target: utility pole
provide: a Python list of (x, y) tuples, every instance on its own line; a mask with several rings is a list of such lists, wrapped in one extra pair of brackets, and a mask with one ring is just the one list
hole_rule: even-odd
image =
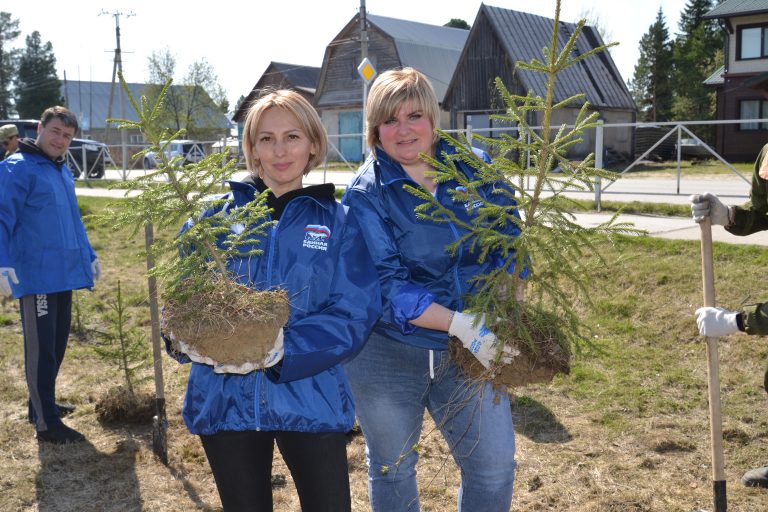
[[(122, 77), (122, 61), (121, 56), (120, 33), (119, 19), (122, 14), (128, 17), (135, 16), (132, 12), (125, 14), (119, 11), (109, 12), (102, 10), (101, 15), (110, 15), (115, 18), (116, 36), (116, 47), (114, 53), (113, 69), (107, 119), (112, 118), (112, 109), (116, 79), (118, 72)], [(121, 175), (123, 180), (127, 180), (128, 168), (127, 134), (125, 130), (121, 130), (122, 165), (123, 169)], [(120, 87), (120, 112), (121, 118), (126, 119), (125, 106), (125, 94)], [(107, 122), (105, 128), (105, 136), (108, 132), (109, 122)]]

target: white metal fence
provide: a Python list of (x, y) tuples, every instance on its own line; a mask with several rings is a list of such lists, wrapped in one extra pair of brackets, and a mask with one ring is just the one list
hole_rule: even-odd
[[(684, 149), (688, 147), (694, 147), (700, 152), (700, 158), (709, 158), (719, 160), (734, 174), (747, 183), (751, 179), (739, 172), (736, 168), (693, 132), (697, 126), (713, 126), (721, 124), (744, 124), (746, 120), (725, 120), (723, 121), (697, 121), (642, 123), (599, 123), (594, 130), (593, 147), (589, 149), (595, 154), (595, 168), (605, 168), (604, 164), (606, 132), (610, 130), (631, 128), (636, 135), (638, 129), (647, 128), (654, 128), (667, 131), (662, 137), (640, 155), (618, 166), (616, 161), (611, 167), (617, 174), (617, 180), (604, 184), (597, 181), (594, 185), (594, 199), (599, 208), (602, 195), (640, 164), (663, 143), (673, 141), (677, 172), (674, 189), (665, 192), (671, 194), (681, 194), (681, 182), (683, 178), (681, 162), (685, 160)], [(345, 134), (343, 135), (329, 135), (329, 148), (327, 160), (322, 169), (326, 172), (330, 169), (355, 171), (361, 162), (347, 160), (340, 149), (340, 142), (342, 138), (356, 137), (361, 138), (364, 134)], [(503, 133), (516, 136), (518, 129), (505, 127), (474, 129), (471, 126), (463, 130), (445, 130), (450, 134), (462, 133), (471, 141), (476, 134), (495, 137)], [(117, 166), (122, 178), (126, 180), (131, 172), (143, 169), (141, 159), (129, 158), (129, 166)], [(226, 148), (232, 149), (232, 145), (222, 140), (203, 142), (207, 152), (214, 151), (222, 151)], [(89, 166), (84, 154), (72, 155), (81, 171)], [(127, 147), (127, 154), (135, 155), (148, 146), (130, 143)], [(107, 149), (106, 161), (113, 162), (109, 154), (121, 154), (122, 146), (112, 146)], [(239, 164), (244, 170), (244, 163), (239, 146), (232, 156), (238, 159)], [(750, 123), (768, 123), (768, 119), (749, 120)], [(532, 127), (538, 131), (542, 127)], [(557, 126), (553, 130), (561, 128)]]

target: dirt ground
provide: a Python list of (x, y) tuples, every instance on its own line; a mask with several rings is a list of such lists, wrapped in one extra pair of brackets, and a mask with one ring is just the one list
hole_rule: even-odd
[[(0, 474), (0, 511), (155, 511), (222, 510), (199, 440), (187, 432), (180, 417), (186, 368), (165, 361), (168, 386), (169, 466), (164, 466), (151, 453), (151, 426), (108, 428), (96, 422), (92, 405), (105, 387), (92, 363), (74, 355), (64, 362), (60, 386), (62, 398), (77, 404), (77, 411), (65, 421), (85, 434), (89, 442), (70, 446), (37, 445), (31, 426), (27, 424), (21, 361), (2, 358), (2, 400)], [(614, 438), (593, 418), (583, 416), (567, 394), (555, 386), (537, 386), (514, 398), (518, 457), (514, 511), (711, 511), (711, 489), (705, 404), (685, 418), (674, 416), (648, 418), (624, 437)], [(428, 419), (421, 445), (419, 476), (422, 511), (438, 512), (455, 510), (459, 476), (445, 444)], [(369, 511), (363, 438), (357, 435), (348, 444), (353, 511)], [(731, 511), (768, 511), (768, 491), (745, 489), (737, 483), (743, 468), (730, 463), (727, 470)], [(299, 506), (288, 470), (276, 452), (274, 464), (274, 511), (299, 511)], [(728, 445), (747, 443), (748, 433), (727, 429)], [(753, 453), (768, 453), (768, 443), (764, 436), (758, 439)], [(4, 347), (21, 341), (17, 336), (1, 341)], [(83, 396), (75, 392), (82, 384), (91, 390)]]

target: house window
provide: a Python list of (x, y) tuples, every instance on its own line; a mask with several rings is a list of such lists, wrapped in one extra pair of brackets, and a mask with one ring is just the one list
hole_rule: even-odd
[[(739, 119), (760, 119), (768, 117), (768, 100), (743, 100), (739, 102)], [(745, 131), (764, 130), (768, 130), (768, 123), (764, 122), (747, 122), (739, 124), (739, 129)]]
[(746, 26), (738, 28), (738, 53), (737, 60), (756, 59), (768, 57), (768, 25), (761, 25), (757, 26)]

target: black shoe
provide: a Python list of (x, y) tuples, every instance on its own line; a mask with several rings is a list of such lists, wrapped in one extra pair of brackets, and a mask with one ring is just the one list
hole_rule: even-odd
[(744, 474), (741, 480), (744, 485), (748, 487), (755, 487), (768, 488), (768, 465), (748, 471)]
[(67, 403), (55, 403), (59, 411), (59, 418), (63, 418), (74, 412), (76, 408), (74, 405)]
[(37, 438), (38, 442), (45, 442), (55, 444), (60, 444), (75, 443), (85, 441), (85, 436), (73, 429), (63, 424), (47, 431), (37, 431)]

